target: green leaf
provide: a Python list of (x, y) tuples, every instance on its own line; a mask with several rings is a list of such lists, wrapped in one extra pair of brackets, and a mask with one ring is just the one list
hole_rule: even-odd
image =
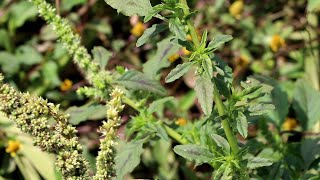
[(233, 39), (234, 38), (230, 35), (218, 35), (209, 43), (208, 47), (210, 50), (214, 50), (216, 49), (223, 44)]
[(320, 142), (319, 138), (314, 138), (316, 139), (304, 139), (301, 143), (301, 154), (304, 161), (304, 169), (309, 169), (310, 165), (318, 158), (320, 157)]
[(132, 172), (136, 166), (138, 166), (140, 162), (140, 157), (143, 152), (143, 147), (142, 147), (145, 140), (136, 140), (138, 141), (133, 141), (126, 144), (119, 149), (117, 155), (115, 159), (116, 164), (117, 178), (117, 179), (121, 180), (126, 174)]
[(174, 152), (179, 155), (185, 158), (185, 159), (197, 161), (203, 163), (210, 162), (214, 156), (209, 150), (196, 144), (188, 144), (186, 145), (178, 145), (174, 147)]
[(162, 68), (168, 67), (170, 66), (170, 62), (168, 61), (168, 57), (175, 53), (179, 50), (179, 46), (175, 44), (174, 44), (170, 41), (172, 37), (168, 37), (170, 38), (167, 38), (158, 43), (157, 44), (157, 51), (155, 55), (143, 65), (143, 71), (147, 77), (148, 76), (151, 79), (158, 79), (156, 78)]
[(249, 115), (252, 116), (256, 116), (265, 114), (275, 109), (275, 106), (272, 104), (265, 104), (261, 102), (258, 102), (258, 103), (251, 105), (250, 105), (248, 109), (250, 113)]
[(28, 65), (32, 65), (40, 63), (43, 59), (42, 55), (34, 48), (32, 46), (26, 45), (22, 45), (24, 46), (20, 46), (16, 51), (16, 57), (20, 62), (22, 64)]
[(155, 124), (157, 135), (159, 137), (164, 140), (169, 141), (170, 140), (168, 135), (166, 131), (163, 126), (159, 124)]
[(127, 16), (139, 15), (140, 16), (145, 16), (150, 12), (153, 10), (149, 0), (105, 0), (105, 2), (113, 8), (117, 10), (118, 13), (121, 13)]
[(94, 47), (92, 51), (93, 56), (93, 60), (100, 65), (101, 70), (105, 70), (106, 66), (112, 55), (112, 53), (104, 48), (105, 47), (97, 46), (99, 47)]
[(22, 26), (27, 20), (37, 16), (37, 8), (31, 3), (27, 1), (22, 1), (18, 2), (15, 2), (17, 3), (13, 4), (10, 10), (9, 28), (14, 31), (18, 28)]
[(230, 153), (230, 146), (227, 140), (223, 137), (217, 134), (211, 134), (210, 137), (215, 141), (217, 145), (225, 150), (229, 153)]
[(45, 83), (49, 85), (54, 87), (58, 86), (61, 82), (59, 78), (58, 65), (53, 61), (47, 61), (43, 66), (41, 70), (42, 71), (42, 75), (45, 79)]
[(16, 56), (7, 52), (2, 51), (1, 53), (0, 51), (0, 67), (4, 73), (8, 74), (13, 74), (19, 71), (20, 66), (19, 68), (20, 63), (16, 57)]
[(210, 78), (206, 75), (202, 74), (201, 76), (198, 76), (198, 78), (196, 82), (195, 89), (199, 102), (203, 111), (206, 115), (210, 115), (212, 111), (213, 103), (213, 84)]
[(273, 162), (268, 159), (257, 157), (250, 157), (249, 159), (248, 157), (248, 162), (247, 167), (250, 169), (255, 169), (260, 167), (269, 166), (273, 164)]
[(159, 82), (149, 79), (147, 76), (140, 72), (135, 70), (130, 70), (126, 72), (115, 82), (125, 86), (128, 88), (135, 90), (141, 90), (150, 91), (161, 95), (165, 95), (166, 94), (166, 90), (163, 88)]
[(237, 124), (237, 129), (240, 134), (245, 138), (247, 137), (248, 133), (248, 124), (246, 116), (241, 112), (238, 112), (238, 117), (236, 118)]
[(85, 4), (87, 1), (88, 0), (73, 0), (71, 1), (61, 1), (61, 7), (62, 11), (67, 11), (71, 10), (74, 6), (79, 5)]
[(177, 38), (184, 41), (186, 40), (186, 37), (187, 35), (184, 29), (184, 27), (181, 22), (178, 18), (171, 18), (169, 21), (169, 27), (170, 31), (174, 33), (176, 37)]
[(79, 107), (73, 106), (66, 110), (66, 113), (70, 115), (69, 122), (70, 123), (74, 125), (77, 125), (82, 122), (88, 120), (92, 120), (103, 119), (106, 115), (106, 107), (102, 105), (98, 104), (89, 104), (91, 105), (86, 105)]
[(55, 174), (54, 157), (42, 151), (31, 144), (24, 144), (23, 148), (21, 149), (21, 153), (25, 156), (32, 165), (43, 178), (49, 180), (55, 180)]
[(179, 102), (178, 108), (183, 112), (189, 110), (194, 104), (196, 98), (196, 94), (195, 91), (191, 90), (181, 98)]
[(187, 63), (180, 64), (176, 66), (173, 70), (172, 69), (166, 78), (165, 77), (165, 82), (168, 83), (172, 82), (178, 79), (188, 72), (188, 71), (192, 66), (195, 63), (193, 62), (185, 62)]
[(310, 12), (313, 11), (319, 11), (320, 9), (320, 1), (318, 0), (308, 0), (307, 10)]
[(293, 107), (295, 110), (297, 115), (297, 119), (302, 123), (302, 127), (307, 130), (315, 130), (317, 133), (319, 130), (319, 126), (318, 124), (318, 127), (314, 126), (318, 123), (319, 124), (320, 114), (319, 108), (320, 106), (320, 92), (312, 88), (309, 84), (302, 80), (299, 80), (296, 85), (296, 88), (294, 94), (293, 103)]
[(147, 110), (149, 114), (156, 112), (158, 108), (158, 107), (162, 105), (168, 101), (174, 100), (174, 97), (170, 96), (171, 97), (166, 97), (152, 102), (149, 106)]
[(143, 35), (137, 40), (136, 46), (139, 47), (143, 45), (149, 40), (157, 35), (167, 29), (167, 25), (163, 24), (154, 24), (154, 25), (144, 31)]
[(213, 77), (213, 64), (210, 58), (206, 55), (205, 56), (202, 60), (202, 66), (204, 70), (210, 79), (211, 78)]

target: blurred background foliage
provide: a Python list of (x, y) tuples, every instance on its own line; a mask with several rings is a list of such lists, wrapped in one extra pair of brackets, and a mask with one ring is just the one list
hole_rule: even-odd
[[(319, 141), (320, 125), (320, 73), (319, 68), (320, 44), (320, 0), (190, 0), (191, 6), (198, 11), (194, 19), (199, 35), (207, 28), (211, 36), (218, 34), (230, 34), (235, 38), (217, 52), (233, 69), (235, 80), (238, 84), (249, 75), (262, 74), (274, 78), (266, 82), (275, 87), (271, 97), (277, 109), (262, 119), (251, 119), (249, 126), (249, 138), (244, 141), (257, 147), (251, 153), (271, 158), (276, 162), (270, 167), (259, 170), (255, 173), (263, 177), (291, 179), (307, 179), (312, 175), (320, 174), (320, 145)], [(105, 115), (104, 106), (77, 95), (75, 91), (80, 87), (87, 84), (82, 73), (72, 62), (65, 49), (57, 40), (55, 33), (42, 19), (38, 18), (36, 8), (26, 0), (0, 0), (0, 71), (4, 73), (7, 82), (24, 92), (28, 92), (45, 98), (52, 102), (61, 104), (61, 108), (71, 115), (70, 123), (77, 126), (81, 140), (85, 148), (85, 155), (89, 160), (93, 170), (99, 141), (99, 135), (96, 130)], [(171, 96), (180, 97), (166, 103), (156, 111), (158, 116), (173, 119), (174, 123), (180, 128), (195, 132), (201, 121), (197, 120), (201, 114), (199, 105), (195, 99), (195, 93), (191, 90), (195, 80), (193, 74), (189, 73), (175, 83), (165, 84), (164, 77), (170, 72), (170, 68), (182, 62), (180, 55), (189, 53), (177, 47), (171, 49), (170, 54), (160, 68), (165, 68), (159, 78), (155, 72), (160, 69), (153, 63), (159, 59), (164, 48), (169, 42), (164, 33), (150, 39), (146, 45), (136, 48), (136, 42), (145, 30), (159, 20), (155, 19), (143, 25), (142, 20), (135, 16), (128, 18), (118, 13), (103, 1), (91, 0), (51, 0), (52, 4), (56, 5), (59, 14), (68, 20), (76, 32), (81, 35), (83, 44), (90, 50), (95, 46), (102, 46), (112, 53), (107, 55), (101, 49), (96, 52), (111, 57), (107, 69), (117, 68), (120, 72), (122, 66), (128, 69), (136, 69), (161, 82)], [(30, 138), (18, 131), (11, 121), (0, 115), (0, 179), (60, 179), (59, 175), (54, 169), (52, 157), (32, 146)], [(209, 177), (208, 168), (204, 165), (194, 169), (192, 163), (185, 163), (172, 152), (172, 142), (160, 140), (149, 144), (144, 150), (141, 163), (134, 171), (131, 177), (143, 178), (178, 179), (205, 179)], [(121, 128), (119, 132), (121, 139), (125, 139), (125, 128)], [(130, 120), (130, 116), (123, 115), (124, 122)], [(154, 0), (152, 4), (158, 4), (160, 0)]]

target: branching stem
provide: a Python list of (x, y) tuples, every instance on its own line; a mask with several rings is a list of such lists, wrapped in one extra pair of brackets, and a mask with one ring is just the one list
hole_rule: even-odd
[[(228, 141), (231, 147), (232, 153), (235, 154), (239, 151), (239, 146), (238, 148), (237, 140), (232, 130), (228, 121), (228, 119), (224, 119), (223, 121), (222, 119), (222, 126), (226, 135)], [(223, 103), (221, 99), (221, 96), (217, 88), (215, 83), (213, 81), (214, 94), (214, 98), (218, 111), (219, 115), (222, 116), (226, 115), (226, 111)], [(187, 23), (193, 42), (196, 48), (198, 48), (200, 45), (197, 33), (193, 23), (192, 24), (191, 20), (188, 20)], [(188, 6), (186, 0), (179, 0), (180, 2), (181, 3), (187, 6)], [(184, 10), (185, 15), (188, 15), (190, 13), (188, 9), (184, 9), (183, 12)]]

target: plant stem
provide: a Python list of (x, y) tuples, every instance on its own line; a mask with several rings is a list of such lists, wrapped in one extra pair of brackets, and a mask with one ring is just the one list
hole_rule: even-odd
[[(222, 119), (222, 126), (226, 135), (228, 141), (231, 147), (232, 153), (235, 154), (239, 151), (239, 148), (237, 144), (237, 140), (235, 136), (232, 131), (232, 130), (228, 121), (228, 119), (224, 119), (223, 121)], [(224, 105), (220, 97), (222, 97), (221, 96), (216, 86), (215, 82), (213, 82), (214, 94), (214, 98), (218, 111), (219, 115), (222, 116), (226, 115), (226, 113)], [(196, 48), (200, 47), (200, 45), (198, 37), (194, 26), (190, 19), (189, 21), (188, 19), (187, 23), (193, 42)], [(186, 15), (190, 14), (189, 9), (183, 9), (184, 14)], [(179, 0), (180, 2), (181, 3), (187, 6), (188, 6), (186, 0)]]
[(170, 137), (171, 137), (181, 144), (188, 144), (188, 141), (184, 138), (178, 133), (173, 129), (168, 126), (163, 124), (166, 131)]
[[(232, 131), (232, 130), (228, 121), (228, 119), (224, 119), (223, 121), (222, 119), (222, 126), (223, 128), (229, 143), (231, 147), (232, 153), (235, 154), (239, 151), (239, 146), (238, 148), (237, 140), (235, 136)], [(216, 86), (215, 82), (213, 82), (214, 94), (214, 98), (218, 111), (219, 115), (222, 116), (226, 115), (226, 111), (223, 103), (220, 97), (220, 95)]]
[[(200, 44), (196, 30), (193, 24), (190, 19), (188, 21), (187, 19), (187, 24), (190, 31), (190, 34), (192, 38), (192, 40), (196, 48), (200, 47)], [(189, 9), (183, 9), (184, 14), (186, 15), (190, 14), (190, 13)], [(185, 5), (188, 6), (187, 2), (185, 1), (187, 0), (180, 0), (180, 4), (181, 3)]]

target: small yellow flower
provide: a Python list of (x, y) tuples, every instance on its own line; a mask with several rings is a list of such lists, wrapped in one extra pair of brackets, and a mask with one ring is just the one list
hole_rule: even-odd
[(5, 153), (10, 153), (11, 156), (14, 157), (21, 147), (21, 143), (19, 141), (15, 140), (9, 140), (8, 143), (7, 147), (5, 151), (7, 152)]
[(271, 40), (269, 45), (273, 52), (277, 52), (281, 47), (285, 46), (285, 40), (277, 34), (273, 36)]
[(243, 55), (241, 55), (238, 59), (237, 57), (235, 64), (236, 62), (237, 67), (239, 67), (243, 68), (248, 66), (250, 62), (248, 57)]
[(177, 54), (174, 54), (172, 55), (168, 58), (171, 63), (175, 62), (176, 60), (180, 58), (179, 54), (175, 53)]
[(73, 84), (74, 83), (70, 80), (68, 79), (65, 79), (60, 85), (60, 90), (65, 92), (66, 91), (70, 90), (72, 88)]
[(146, 28), (142, 22), (137, 22), (131, 30), (131, 34), (137, 37), (140, 37), (142, 35)]
[(188, 34), (187, 36), (187, 40), (190, 41), (192, 41), (192, 39), (191, 35)]
[(190, 55), (192, 53), (189, 51), (184, 47), (185, 48), (182, 48), (183, 55)]
[(234, 17), (238, 19), (241, 17), (241, 14), (243, 10), (244, 6), (244, 4), (242, 0), (238, 0), (234, 2), (233, 2), (229, 8), (229, 13)]
[(175, 123), (176, 124), (180, 126), (183, 126), (187, 124), (187, 120), (183, 118), (180, 118), (176, 120)]
[(298, 123), (296, 119), (292, 118), (286, 118), (285, 122), (282, 124), (282, 129), (285, 131), (289, 131), (295, 129), (298, 125)]

